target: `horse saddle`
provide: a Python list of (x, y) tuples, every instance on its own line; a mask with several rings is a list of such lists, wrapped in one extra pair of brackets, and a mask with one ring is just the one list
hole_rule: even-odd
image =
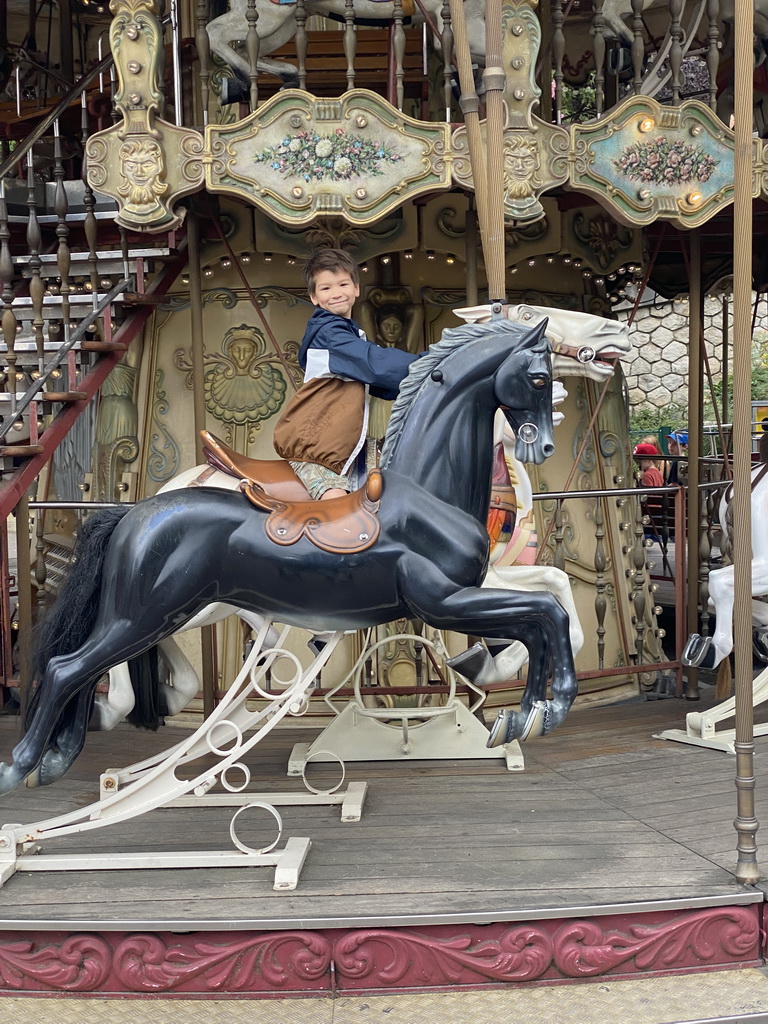
[(284, 460), (258, 460), (239, 454), (206, 430), (201, 432), (204, 456), (209, 465), (240, 480), (240, 489), (256, 507), (269, 513), (265, 526), (266, 534), (274, 543), (285, 546), (294, 544), (305, 536), (318, 547), (331, 553), (348, 554), (362, 552), (374, 544), (380, 534), (380, 523), (377, 515), (383, 486), (383, 476), (378, 468), (370, 472), (362, 488), (342, 497), (320, 502), (312, 499), (288, 462)]

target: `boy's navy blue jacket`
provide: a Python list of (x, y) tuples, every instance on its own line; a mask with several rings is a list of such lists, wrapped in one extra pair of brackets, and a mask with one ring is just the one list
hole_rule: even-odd
[(305, 381), (328, 374), (359, 381), (369, 386), (371, 395), (388, 400), (394, 400), (411, 363), (420, 356), (392, 348), (383, 348), (367, 340), (356, 322), (318, 307), (310, 318), (300, 347), (298, 361), (305, 374)]
[(418, 356), (389, 348), (382, 348), (369, 341), (354, 321), (318, 307), (310, 319), (299, 352), (299, 364), (305, 372), (304, 383), (284, 408), (274, 428), (274, 445), (279, 455), (289, 461), (319, 464), (341, 475), (348, 473), (365, 442), (368, 418), (368, 392), (387, 400), (394, 400), (411, 364)]

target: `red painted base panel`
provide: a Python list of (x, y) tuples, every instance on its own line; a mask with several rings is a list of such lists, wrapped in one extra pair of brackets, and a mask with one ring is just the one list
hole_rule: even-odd
[(600, 977), (620, 977), (763, 965), (761, 927), (764, 904), (744, 906), (717, 907), (685, 912), (663, 912), (475, 926), (442, 926), (420, 929), (366, 929), (260, 932), (128, 933), (0, 932), (0, 995), (56, 994), (227, 998), (454, 989), (499, 984), (555, 983)]

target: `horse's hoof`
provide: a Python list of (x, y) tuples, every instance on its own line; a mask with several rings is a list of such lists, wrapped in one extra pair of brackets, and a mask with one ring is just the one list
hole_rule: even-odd
[(682, 664), (687, 667), (698, 667), (711, 668), (715, 667), (716, 650), (712, 646), (712, 637), (708, 636), (704, 637), (698, 634), (691, 634), (682, 653), (681, 660)]
[(0, 762), (0, 796), (12, 791), (18, 787), (24, 780), (24, 776), (13, 764), (9, 765)]
[[(48, 750), (44, 756), (40, 764), (28, 778), (27, 785), (34, 787), (50, 785), (65, 775), (71, 765), (72, 758), (64, 755), (58, 750)], [(35, 780), (30, 782), (30, 778)]]
[(768, 664), (768, 630), (763, 629), (753, 631), (753, 651), (756, 658), (764, 664)]
[(471, 648), (447, 660), (446, 664), (455, 671), (476, 685), (481, 686), (491, 681), (493, 665), (493, 660), (487, 649), (481, 643), (475, 643)]
[(540, 737), (546, 732), (547, 720), (547, 701), (535, 701), (528, 712), (500, 711), (491, 731), (486, 746), (491, 748), (508, 743), (514, 740), (524, 741), (528, 739)]

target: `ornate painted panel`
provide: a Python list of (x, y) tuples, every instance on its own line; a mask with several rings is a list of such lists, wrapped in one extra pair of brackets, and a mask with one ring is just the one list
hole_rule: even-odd
[[(733, 134), (707, 105), (691, 99), (678, 107), (665, 107), (649, 97), (632, 96), (598, 123), (572, 125), (572, 165), (569, 184), (574, 190), (595, 196), (618, 220), (631, 225), (647, 225), (660, 218), (669, 219), (683, 228), (696, 228), (733, 200), (734, 158)], [(759, 195), (763, 168), (761, 143), (754, 139), (753, 197)]]
[(209, 191), (235, 196), (262, 208), (285, 224), (304, 225), (319, 215), (340, 216), (355, 224), (370, 224), (419, 194), (449, 188), (448, 125), (418, 121), (399, 113), (375, 93), (356, 88), (337, 99), (316, 98), (300, 90), (286, 90), (271, 98), (249, 117), (233, 125), (213, 125), (206, 128), (206, 149), (211, 156), (206, 168), (206, 186)]

